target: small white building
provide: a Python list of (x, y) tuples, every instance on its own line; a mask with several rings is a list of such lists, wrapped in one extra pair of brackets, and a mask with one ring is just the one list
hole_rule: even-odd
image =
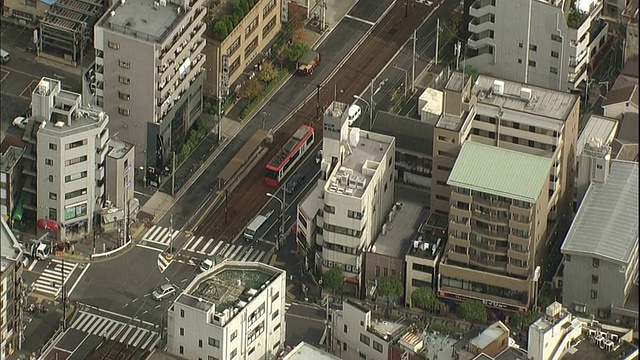
[(167, 351), (188, 359), (215, 359), (224, 360), (239, 359), (258, 360), (275, 358), (284, 345), (286, 331), (285, 320), (286, 271), (262, 263), (250, 262), (225, 261), (212, 269), (197, 276), (176, 299), (173, 305), (168, 309), (167, 324)]

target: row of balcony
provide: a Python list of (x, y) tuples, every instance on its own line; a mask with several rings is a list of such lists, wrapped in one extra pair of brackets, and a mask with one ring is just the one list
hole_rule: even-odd
[(488, 14), (495, 13), (496, 0), (476, 0), (469, 9), (469, 14), (470, 16), (478, 18), (484, 15)]
[(528, 261), (524, 260), (520, 263), (523, 266), (519, 266), (509, 261), (495, 260), (495, 258), (491, 259), (468, 255), (463, 253), (458, 253), (450, 249), (447, 253), (445, 260), (445, 262), (451, 261), (457, 263), (474, 265), (478, 267), (484, 268), (516, 275), (524, 277), (531, 275)]
[[(190, 50), (179, 63), (172, 64), (173, 73), (169, 76), (165, 76), (164, 73), (159, 78), (163, 80), (157, 84), (156, 96), (166, 100), (167, 94), (170, 90), (169, 86), (177, 83), (177, 79), (181, 76), (181, 67), (188, 65), (188, 67), (193, 67), (205, 56), (201, 53), (204, 49), (205, 41), (201, 39), (198, 43), (197, 41)], [(183, 75), (186, 69), (182, 69)], [(188, 60), (189, 64), (185, 64)]]
[(203, 21), (206, 13), (206, 7), (200, 7), (190, 19), (185, 24), (174, 36), (171, 41), (171, 45), (162, 49), (160, 56), (160, 63), (166, 63), (170, 62), (169, 56), (174, 55), (175, 57), (175, 51), (178, 47), (180, 43), (181, 45), (184, 41), (197, 36), (191, 31), (185, 31), (189, 28), (187, 24), (197, 24), (194, 29), (197, 27), (199, 31), (205, 32), (206, 26)]

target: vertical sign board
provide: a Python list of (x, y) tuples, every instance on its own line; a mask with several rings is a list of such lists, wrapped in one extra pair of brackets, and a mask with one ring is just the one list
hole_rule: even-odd
[(288, 9), (290, 1), (291, 0), (282, 0), (281, 13), (281, 21), (284, 23), (288, 21)]
[(222, 58), (222, 66), (220, 86), (219, 95), (220, 97), (224, 97), (228, 96), (229, 92), (229, 59), (228, 55), (223, 55)]

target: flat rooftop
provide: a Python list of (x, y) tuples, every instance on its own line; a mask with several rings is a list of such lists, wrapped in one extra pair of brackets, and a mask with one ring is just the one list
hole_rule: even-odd
[(125, 142), (113, 139), (110, 139), (108, 143), (109, 149), (107, 156), (112, 158), (119, 159), (125, 156), (128, 152), (132, 150), (133, 145)]
[[(558, 91), (507, 80), (497, 78), (485, 75), (479, 75), (471, 90), (478, 98), (478, 104), (490, 105), (499, 108), (503, 109), (504, 112), (513, 111), (535, 117), (542, 117), (561, 121), (565, 121), (578, 100), (580, 96)], [(502, 95), (497, 94), (493, 89), (495, 81), (501, 81), (504, 85), (504, 90)], [(524, 88), (531, 90), (531, 100), (522, 99), (520, 91)]]
[(386, 234), (380, 233), (374, 243), (371, 252), (396, 258), (400, 258), (406, 253), (422, 222), (426, 220), (428, 213), (427, 207), (419, 203), (403, 201), (404, 202), (398, 202), (393, 206), (397, 209), (394, 213), (392, 222), (387, 223)]
[(114, 1), (114, 5), (107, 11), (99, 22), (99, 25), (113, 31), (123, 33), (148, 42), (160, 43), (175, 26), (185, 15), (188, 12), (183, 8), (179, 11), (180, 6), (173, 1), (169, 0), (166, 1), (166, 6), (158, 5), (157, 8), (154, 4), (158, 0), (128, 0), (124, 1)]
[(430, 260), (434, 260), (441, 251), (446, 239), (446, 231), (448, 223), (448, 218), (447, 216), (435, 213), (431, 213), (426, 221), (420, 227), (416, 236), (408, 250), (407, 255), (409, 255)]
[(550, 158), (538, 156), (470, 141), (465, 141), (447, 182), (449, 186), (459, 187), (512, 199), (534, 203), (536, 202), (548, 177), (552, 162)]
[(472, 344), (478, 348), (483, 349), (485, 348), (495, 341), (504, 334), (509, 331), (499, 326), (491, 326), (483, 331), (470, 341), (469, 343)]
[(273, 281), (277, 277), (285, 272), (284, 271), (262, 263), (251, 262), (224, 261), (213, 269), (197, 276), (184, 292), (175, 301), (202, 310), (208, 310), (213, 303), (215, 307), (215, 312), (220, 313), (236, 305), (240, 302), (248, 303), (250, 298), (261, 291), (261, 287)]
[(62, 122), (57, 122), (47, 121), (43, 127), (41, 123), (33, 126), (41, 126), (39, 132), (53, 136), (60, 137), (64, 137), (91, 130), (92, 129), (97, 129), (102, 127), (104, 123), (108, 121), (108, 116), (104, 112), (89, 108), (81, 107), (78, 111), (78, 115), (70, 123)]
[(576, 148), (576, 157), (581, 154), (585, 146), (590, 140), (595, 138), (602, 140), (604, 144), (609, 144), (609, 140), (613, 140), (618, 129), (618, 120), (594, 114), (590, 116), (577, 141)]
[(7, 150), (2, 154), (2, 160), (0, 163), (0, 171), (5, 172), (9, 172), (16, 164), (21, 157), (24, 152), (24, 148), (20, 148), (13, 146), (9, 146)]
[(283, 360), (339, 360), (340, 358), (333, 355), (304, 342), (301, 342), (290, 352), (283, 357)]
[(561, 248), (562, 254), (573, 254), (585, 256), (596, 256), (620, 263), (625, 264), (629, 263), (636, 254), (639, 234), (638, 197), (638, 163), (612, 160), (608, 179), (603, 183), (591, 182)]
[(624, 341), (613, 351), (607, 351), (602, 349), (596, 344), (591, 343), (587, 338), (583, 338), (576, 346), (568, 349), (561, 355), (560, 360), (611, 360), (628, 359), (635, 358), (631, 355), (635, 353), (637, 358), (638, 348), (634, 345)]
[(21, 254), (21, 250), (20, 246), (8, 224), (3, 217), (0, 217), (1, 224), (0, 225), (0, 272), (2, 272), (12, 263), (16, 261)]
[(348, 196), (361, 197), (364, 193), (380, 163), (388, 151), (393, 141), (392, 137), (380, 134), (364, 131), (360, 131), (359, 140), (356, 145), (352, 143), (346, 157), (339, 168), (332, 175), (327, 183), (327, 189), (328, 191)]

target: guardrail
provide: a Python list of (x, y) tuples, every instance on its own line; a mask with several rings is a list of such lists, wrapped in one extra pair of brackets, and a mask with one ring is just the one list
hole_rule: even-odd
[(109, 257), (119, 252), (127, 247), (133, 242), (130, 238), (125, 244), (113, 250), (101, 253), (94, 254), (90, 254), (89, 259), (93, 261), (94, 260), (100, 258)]

